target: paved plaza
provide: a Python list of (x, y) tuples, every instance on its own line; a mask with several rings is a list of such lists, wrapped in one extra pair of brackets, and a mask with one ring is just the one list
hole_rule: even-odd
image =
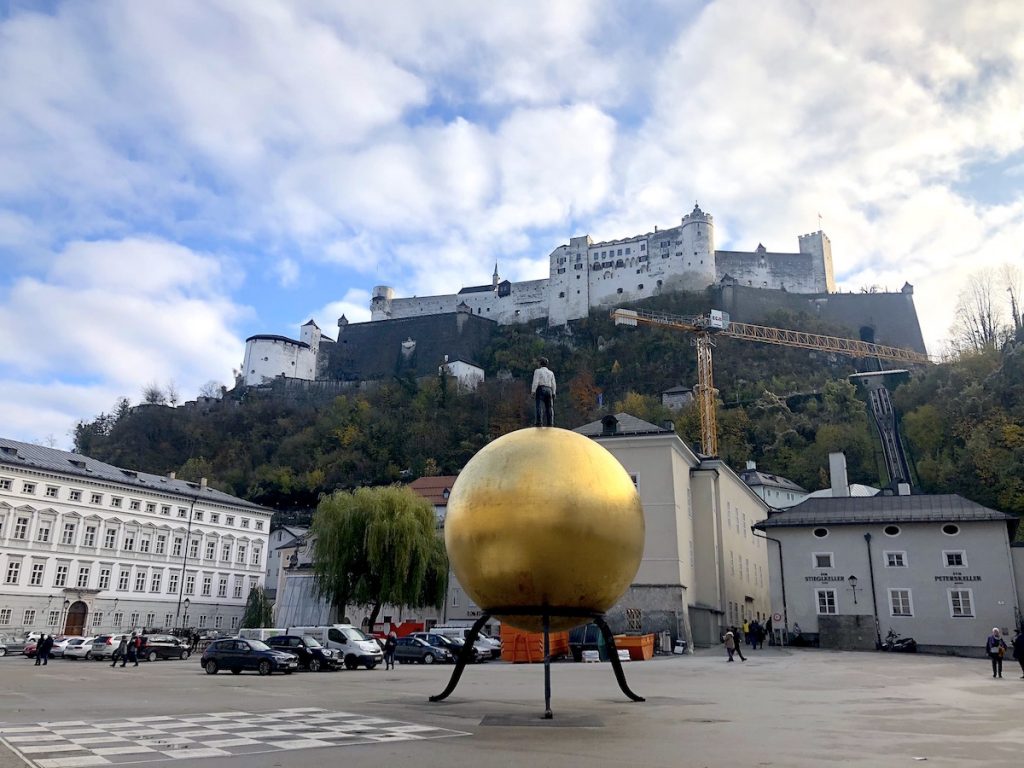
[(1017, 663), (1007, 660), (1003, 680), (994, 680), (985, 659), (771, 649), (748, 653), (749, 661), (730, 664), (715, 650), (624, 665), (631, 687), (648, 700), (632, 704), (618, 691), (609, 665), (560, 663), (553, 666), (553, 722), (542, 722), (542, 667), (493, 663), (469, 667), (452, 698), (434, 705), (426, 700), (445, 686), (452, 667), (399, 665), (394, 671), (362, 670), (262, 678), (254, 674), (206, 676), (196, 660), (159, 662), (121, 669), (95, 662), (55, 660), (44, 669), (21, 657), (0, 658), (0, 768), (54, 768), (145, 763), (246, 768), (319, 768), (326, 763), (364, 766), (475, 766), (656, 767), (819, 766), (830, 762), (856, 766), (1019, 766), (1024, 760), (1024, 685)]

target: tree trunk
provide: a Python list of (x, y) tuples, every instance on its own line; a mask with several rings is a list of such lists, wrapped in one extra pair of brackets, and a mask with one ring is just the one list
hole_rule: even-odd
[(382, 606), (379, 602), (373, 605), (369, 619), (369, 625), (368, 629), (372, 632), (375, 625)]

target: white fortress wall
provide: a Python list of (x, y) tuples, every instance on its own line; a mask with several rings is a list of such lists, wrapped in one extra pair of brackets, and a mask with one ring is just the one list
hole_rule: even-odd
[[(434, 296), (390, 299), (390, 319), (413, 317), (433, 314), (454, 313), (460, 296), (454, 295)], [(372, 317), (375, 320), (385, 318)]]
[(305, 344), (281, 338), (252, 338), (247, 341), (243, 365), (245, 385), (257, 385), (280, 376), (309, 380), (314, 380), (316, 359), (311, 349)]

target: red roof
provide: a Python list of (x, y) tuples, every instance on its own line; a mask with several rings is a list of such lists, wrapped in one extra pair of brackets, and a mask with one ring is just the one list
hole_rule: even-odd
[(457, 476), (430, 476), (420, 478), (409, 484), (409, 488), (429, 501), (436, 506), (446, 506), (448, 494), (455, 482)]

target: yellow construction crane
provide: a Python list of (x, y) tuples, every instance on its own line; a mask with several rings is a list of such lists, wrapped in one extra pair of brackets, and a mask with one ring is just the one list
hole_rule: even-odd
[(698, 377), (697, 399), (701, 423), (702, 452), (708, 456), (718, 456), (715, 398), (716, 392), (713, 382), (712, 351), (712, 335), (716, 335), (846, 355), (857, 358), (872, 357), (911, 364), (931, 362), (926, 355), (911, 350), (844, 338), (730, 321), (727, 313), (713, 309), (708, 315), (688, 317), (637, 310), (617, 309), (610, 313), (616, 325), (651, 325), (694, 333), (696, 338)]

